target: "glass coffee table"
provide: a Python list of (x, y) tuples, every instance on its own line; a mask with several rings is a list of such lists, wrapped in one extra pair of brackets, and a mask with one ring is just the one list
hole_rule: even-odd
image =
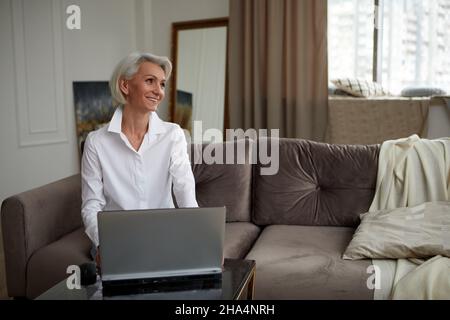
[(166, 290), (164, 288), (153, 290), (147, 293), (105, 296), (104, 297), (100, 277), (97, 276), (97, 282), (91, 285), (83, 286), (79, 289), (69, 289), (66, 280), (60, 282), (36, 298), (38, 300), (167, 300), (246, 300), (244, 299), (252, 300), (254, 292), (255, 260), (231, 259), (225, 259), (221, 282), (220, 280), (211, 287), (211, 283), (204, 283), (197, 281), (191, 283), (187, 282), (180, 286)]

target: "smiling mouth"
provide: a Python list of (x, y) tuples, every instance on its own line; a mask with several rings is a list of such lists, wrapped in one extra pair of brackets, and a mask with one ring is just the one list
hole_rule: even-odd
[(147, 97), (148, 100), (154, 102), (158, 102), (158, 99), (156, 98), (151, 97)]

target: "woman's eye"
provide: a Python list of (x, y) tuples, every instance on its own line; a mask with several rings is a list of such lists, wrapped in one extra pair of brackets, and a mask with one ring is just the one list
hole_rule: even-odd
[(147, 83), (152, 84), (153, 82), (153, 80), (154, 79), (150, 78), (146, 80)]
[(161, 83), (161, 86), (164, 90), (166, 87), (166, 83)]

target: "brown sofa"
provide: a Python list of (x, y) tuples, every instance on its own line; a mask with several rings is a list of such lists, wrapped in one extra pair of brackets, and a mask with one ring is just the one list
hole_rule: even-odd
[[(367, 288), (369, 260), (355, 261), (342, 260), (341, 256), (352, 237), (355, 228), (359, 222), (359, 214), (368, 211), (374, 193), (379, 146), (332, 145), (296, 139), (279, 139), (279, 172), (275, 175), (260, 175), (261, 164), (193, 164), (199, 206), (227, 206), (227, 218), (225, 248), (225, 257), (256, 259), (255, 299), (373, 299), (373, 291)], [(1, 211), (8, 292), (9, 296), (34, 298), (67, 276), (66, 269), (68, 265), (79, 264), (89, 261), (91, 244), (84, 231), (80, 214), (81, 204), (80, 175), (75, 175), (62, 180), (10, 197), (3, 202)], [(201, 147), (192, 145), (191, 154), (201, 152)]]

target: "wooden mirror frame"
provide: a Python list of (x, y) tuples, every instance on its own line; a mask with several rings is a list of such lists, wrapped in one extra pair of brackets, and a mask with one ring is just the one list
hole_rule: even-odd
[(226, 57), (224, 98), (224, 137), (225, 135), (225, 129), (229, 128), (228, 101), (228, 50), (229, 40), (228, 17), (200, 20), (196, 20), (172, 23), (171, 57), (173, 65), (172, 75), (170, 81), (171, 87), (169, 103), (170, 119), (171, 122), (175, 122), (176, 91), (177, 76), (178, 70), (177, 71), (178, 43), (178, 35), (179, 31), (186, 30), (201, 29), (213, 27), (227, 27), (227, 41), (226, 46), (227, 50)]

